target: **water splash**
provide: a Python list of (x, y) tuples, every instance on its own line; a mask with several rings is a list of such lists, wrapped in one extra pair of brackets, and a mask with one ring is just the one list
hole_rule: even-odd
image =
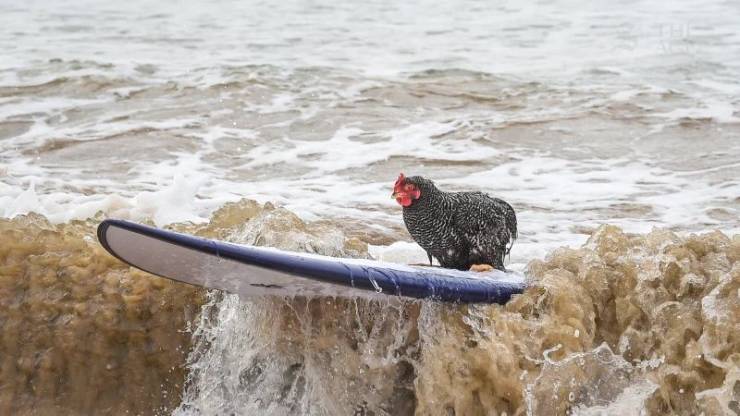
[(415, 325), (405, 317), (415, 309), (412, 304), (393, 305), (385, 302), (331, 299), (263, 299), (242, 302), (239, 297), (210, 294), (209, 301), (204, 307), (195, 337), (197, 341), (189, 359), (191, 369), (181, 405), (174, 415), (257, 414), (283, 415), (306, 414), (316, 415), (365, 414), (390, 415), (407, 414), (414, 407), (412, 369), (407, 357), (415, 335)]

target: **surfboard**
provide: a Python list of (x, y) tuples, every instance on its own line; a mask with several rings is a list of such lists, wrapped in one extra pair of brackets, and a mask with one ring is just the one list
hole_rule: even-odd
[(346, 259), (237, 244), (198, 237), (122, 220), (108, 219), (100, 224), (97, 231), (98, 238), (103, 247), (114, 256), (132, 266), (158, 276), (210, 289), (216, 289), (244, 296), (308, 296), (371, 297), (394, 296), (462, 303), (505, 303), (514, 295), (522, 292), (526, 286), (523, 276), (515, 273), (496, 271), (483, 273), (458, 271), (436, 267), (422, 267), (360, 259)]

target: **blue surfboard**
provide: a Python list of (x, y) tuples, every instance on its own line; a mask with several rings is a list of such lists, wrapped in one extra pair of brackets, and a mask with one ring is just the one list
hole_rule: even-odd
[(126, 221), (109, 219), (102, 222), (97, 231), (99, 241), (108, 252), (131, 266), (162, 277), (211, 289), (217, 289), (243, 296), (326, 296), (361, 297), (396, 296), (437, 300), (448, 302), (481, 303), (505, 303), (515, 294), (521, 293), (525, 287), (524, 276), (514, 273), (497, 271), (482, 273), (458, 271), (436, 267), (420, 267), (358, 259), (344, 259), (310, 254), (289, 252), (269, 248), (241, 245), (197, 237)]

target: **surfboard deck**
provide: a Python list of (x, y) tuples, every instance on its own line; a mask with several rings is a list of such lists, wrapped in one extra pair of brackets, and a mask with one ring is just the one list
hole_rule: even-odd
[(370, 260), (346, 259), (236, 244), (193, 236), (122, 220), (108, 219), (100, 224), (97, 231), (99, 241), (108, 252), (131, 266), (162, 277), (211, 289), (217, 289), (247, 297), (271, 295), (282, 296), (319, 296), (362, 297), (395, 296), (463, 303), (505, 303), (515, 294), (521, 293), (525, 287), (524, 276), (514, 273), (497, 271), (482, 273), (468, 272), (432, 267), (411, 266)]

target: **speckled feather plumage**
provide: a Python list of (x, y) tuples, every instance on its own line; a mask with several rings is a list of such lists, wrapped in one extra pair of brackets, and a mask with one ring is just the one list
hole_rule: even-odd
[(517, 236), (517, 224), (515, 212), (507, 202), (480, 192), (442, 192), (430, 180), (417, 176), (405, 178), (405, 183), (415, 184), (421, 191), (421, 197), (403, 209), (403, 216), (406, 227), (413, 238), (430, 256), (436, 258), (442, 267), (467, 270), (474, 264), (489, 264), (500, 270), (504, 270), (504, 260)]

